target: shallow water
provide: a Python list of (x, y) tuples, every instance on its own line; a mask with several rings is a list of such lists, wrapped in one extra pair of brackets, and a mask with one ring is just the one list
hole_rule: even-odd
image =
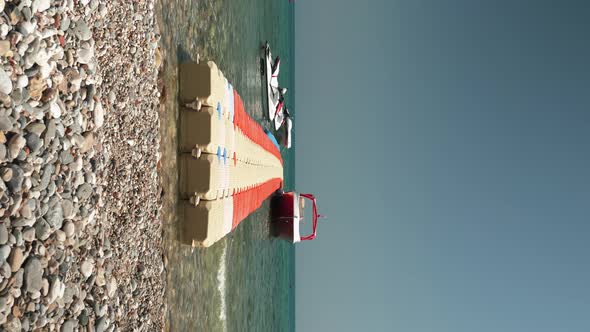
[[(214, 60), (240, 94), (250, 115), (270, 129), (269, 121), (263, 119), (263, 90), (260, 72), (260, 47), (266, 39), (270, 42), (274, 54), (281, 55), (281, 85), (293, 88), (293, 7), (286, 1), (268, 0), (238, 1), (223, 0), (193, 1), (185, 0), (158, 1), (156, 10), (162, 35), (161, 46), (164, 51), (164, 63), (161, 75), (161, 83), (164, 88), (161, 109), (162, 158), (160, 171), (164, 193), (163, 220), (165, 227), (167, 266), (167, 330), (179, 331), (294, 331), (294, 246), (269, 236), (268, 203), (240, 224), (234, 232), (210, 248), (193, 250), (177, 242), (178, 213), (177, 208), (176, 133), (178, 110), (176, 105), (177, 87), (177, 63), (196, 58), (197, 53), (205, 60)], [(294, 177), (293, 150), (282, 150), (285, 167), (285, 187), (290, 190)], [(287, 98), (287, 106), (293, 111), (292, 99)]]

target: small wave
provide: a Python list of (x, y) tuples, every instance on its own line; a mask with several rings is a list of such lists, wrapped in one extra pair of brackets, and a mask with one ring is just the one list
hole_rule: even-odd
[(223, 331), (227, 331), (227, 326), (226, 303), (226, 259), (227, 245), (223, 246), (223, 251), (219, 261), (219, 267), (217, 275), (218, 287), (220, 298), (220, 304), (221, 302), (220, 308), (219, 319), (222, 321)]

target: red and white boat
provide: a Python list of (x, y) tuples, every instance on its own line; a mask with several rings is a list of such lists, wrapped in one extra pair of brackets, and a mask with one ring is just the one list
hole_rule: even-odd
[[(317, 232), (317, 222), (322, 216), (317, 213), (317, 203), (314, 195), (310, 194), (300, 194), (293, 192), (286, 192), (276, 195), (272, 200), (271, 210), (274, 233), (279, 237), (292, 243), (296, 243), (302, 241), (306, 241), (315, 239)], [(312, 224), (312, 233), (308, 235), (302, 236), (300, 232), (304, 217), (303, 213), (306, 199), (310, 201), (312, 205), (312, 214), (311, 218)]]

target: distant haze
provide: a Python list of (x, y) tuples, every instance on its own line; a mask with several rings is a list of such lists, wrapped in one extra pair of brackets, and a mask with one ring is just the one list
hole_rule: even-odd
[(590, 331), (590, 263), (590, 219), (588, 215), (590, 200), (590, 3), (586, 1), (370, 1), (300, 0), (295, 3), (296, 37), (296, 189), (317, 194), (321, 213), (328, 215), (328, 221), (321, 224), (317, 240), (296, 246), (296, 314), (298, 331), (500, 332)]

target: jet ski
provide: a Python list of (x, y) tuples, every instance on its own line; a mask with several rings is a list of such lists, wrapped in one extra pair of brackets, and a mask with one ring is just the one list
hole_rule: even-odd
[(284, 95), (286, 94), (287, 90), (287, 88), (279, 88), (279, 102), (276, 108), (274, 115), (274, 124), (275, 130), (278, 130), (283, 124), (286, 116), (285, 114), (286, 108)]
[(286, 122), (286, 136), (285, 145), (287, 149), (291, 148), (292, 141), (292, 137), (291, 133), (293, 124), (291, 118), (289, 117), (287, 117)]
[(280, 59), (278, 56), (273, 60), (269, 44), (265, 43), (264, 47), (265, 57), (265, 71), (267, 90), (268, 110), (268, 114), (270, 121), (274, 120), (276, 114), (277, 106), (279, 105), (280, 93), (278, 82), (278, 76), (280, 68)]
[(284, 103), (285, 102), (281, 101), (277, 107), (273, 121), (275, 130), (278, 130), (282, 125), (284, 121), (284, 115), (283, 113)]

